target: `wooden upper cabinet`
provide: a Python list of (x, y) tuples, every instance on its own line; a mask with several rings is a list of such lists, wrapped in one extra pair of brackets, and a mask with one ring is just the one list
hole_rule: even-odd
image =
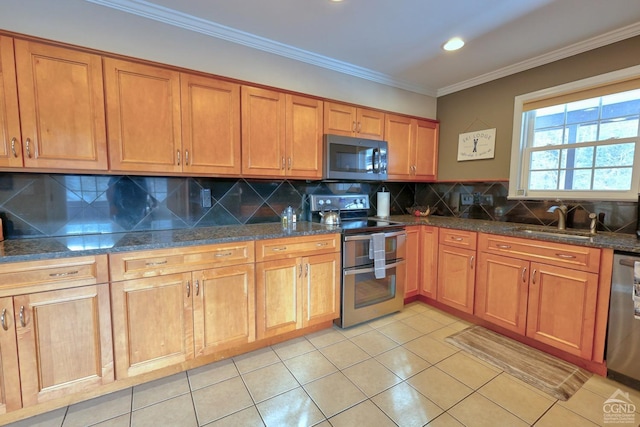
[(181, 140), (180, 93), (180, 72), (162, 68), (109, 58), (105, 58), (104, 63), (106, 92), (107, 120), (109, 135), (109, 151), (111, 171), (156, 172), (181, 172), (184, 159)]
[(15, 72), (15, 65), (13, 39), (5, 36), (0, 36), (0, 167), (23, 167), (20, 123), (19, 118), (17, 84)]
[(240, 107), (240, 85), (211, 78), (182, 73), (180, 76), (181, 82), (182, 114), (183, 170), (192, 173), (224, 175), (239, 175), (241, 171)]
[(416, 179), (423, 181), (434, 181), (437, 177), (439, 134), (439, 123), (425, 120), (419, 120), (415, 119), (416, 126), (415, 137), (415, 164), (414, 175)]
[(22, 142), (22, 154), (25, 167), (38, 168), (104, 170), (108, 169), (104, 104), (102, 62), (99, 55), (22, 40), (15, 39), (15, 54)]
[(385, 113), (380, 112), (338, 103), (324, 102), (324, 133), (364, 138), (371, 139), (382, 140), (384, 137)]
[(438, 123), (434, 122), (390, 114), (386, 114), (385, 125), (385, 138), (389, 145), (389, 159), (388, 174), (390, 180), (417, 181), (428, 181), (436, 179), (437, 171), (438, 141)]
[(286, 175), (295, 178), (317, 179), (322, 177), (323, 131), (323, 101), (311, 98), (286, 94), (286, 151), (287, 160)]
[(285, 145), (285, 95), (280, 92), (242, 85), (241, 93), (242, 141), (242, 174), (249, 176), (284, 176), (286, 164)]
[(409, 180), (413, 178), (415, 163), (415, 155), (414, 151), (415, 141), (415, 120), (407, 117), (386, 114), (385, 125), (385, 138), (389, 145), (388, 169), (388, 179), (396, 179)]

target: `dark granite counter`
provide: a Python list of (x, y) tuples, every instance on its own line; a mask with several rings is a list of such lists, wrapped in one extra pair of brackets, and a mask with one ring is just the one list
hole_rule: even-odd
[[(542, 240), (575, 245), (605, 248), (636, 253), (640, 253), (640, 242), (635, 235), (618, 233), (599, 232), (595, 235), (589, 235), (588, 230), (569, 229), (564, 232), (560, 231), (555, 227), (533, 225), (518, 223), (502, 222), (472, 219), (434, 216), (424, 217), (417, 217), (406, 215), (392, 216), (391, 220), (403, 223), (407, 225), (429, 225), (439, 227), (481, 232), (538, 240)], [(572, 237), (577, 235), (581, 237)]]
[[(60, 258), (141, 250), (146, 250), (252, 240), (324, 234), (340, 232), (341, 228), (325, 226), (317, 223), (297, 222), (295, 229), (289, 230), (283, 229), (279, 223), (255, 224), (251, 225), (210, 227), (193, 229), (122, 233), (118, 234), (83, 235), (52, 238), (36, 238), (0, 241), (0, 263)], [(568, 232), (579, 233), (584, 237), (578, 238), (558, 234), (557, 228), (514, 223), (437, 216), (421, 217), (402, 215), (390, 217), (392, 221), (400, 222), (406, 225), (429, 225), (439, 227), (497, 234), (523, 238), (611, 249), (636, 253), (640, 253), (640, 242), (634, 235), (602, 232), (590, 237), (584, 230), (568, 230)], [(552, 235), (526, 232), (527, 229), (536, 232), (552, 232)]]
[(297, 222), (294, 228), (288, 230), (283, 228), (280, 223), (272, 223), (235, 226), (225, 226), (178, 230), (173, 230), (108, 234), (85, 235), (51, 238), (38, 238), (7, 240), (0, 243), (0, 263), (38, 260), (121, 252), (224, 243), (228, 242), (302, 236), (341, 232), (336, 228), (308, 222)]

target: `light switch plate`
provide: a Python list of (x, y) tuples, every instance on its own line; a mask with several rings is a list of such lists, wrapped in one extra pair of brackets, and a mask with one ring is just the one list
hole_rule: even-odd
[(201, 201), (202, 207), (207, 208), (211, 207), (212, 205), (211, 193), (211, 189), (204, 188), (202, 189), (201, 190)]

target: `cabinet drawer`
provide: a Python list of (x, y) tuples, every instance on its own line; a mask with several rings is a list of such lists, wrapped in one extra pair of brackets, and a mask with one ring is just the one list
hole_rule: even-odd
[(235, 265), (254, 262), (254, 241), (250, 241), (179, 248), (109, 254), (111, 281), (118, 281), (136, 278), (151, 277), (166, 274), (189, 272), (194, 270), (225, 266)]
[(306, 255), (328, 253), (339, 251), (340, 243), (340, 234), (322, 235), (261, 240), (256, 242), (256, 262), (276, 259), (293, 258)]
[(475, 250), (477, 245), (477, 233), (472, 231), (468, 231), (452, 229), (440, 228), (439, 231), (439, 243), (446, 245), (460, 247)]
[(108, 264), (107, 255), (78, 257), (0, 264), (0, 296), (4, 296), (81, 286), (108, 282)]
[(599, 272), (601, 250), (597, 248), (569, 245), (567, 244), (494, 235), (481, 233), (479, 240), (479, 247), (480, 251), (506, 255), (511, 255), (518, 258), (533, 261), (539, 261), (548, 264), (566, 267), (595, 273)]

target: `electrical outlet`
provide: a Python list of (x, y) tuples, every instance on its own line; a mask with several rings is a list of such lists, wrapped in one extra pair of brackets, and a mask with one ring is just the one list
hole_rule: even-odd
[(462, 206), (466, 206), (473, 205), (474, 200), (474, 196), (470, 194), (461, 194), (460, 197), (460, 203)]
[(205, 188), (201, 189), (201, 203), (203, 208), (210, 208), (212, 205), (211, 193), (211, 189), (210, 189)]
[(481, 196), (481, 204), (487, 206), (493, 206), (493, 195), (489, 194)]

